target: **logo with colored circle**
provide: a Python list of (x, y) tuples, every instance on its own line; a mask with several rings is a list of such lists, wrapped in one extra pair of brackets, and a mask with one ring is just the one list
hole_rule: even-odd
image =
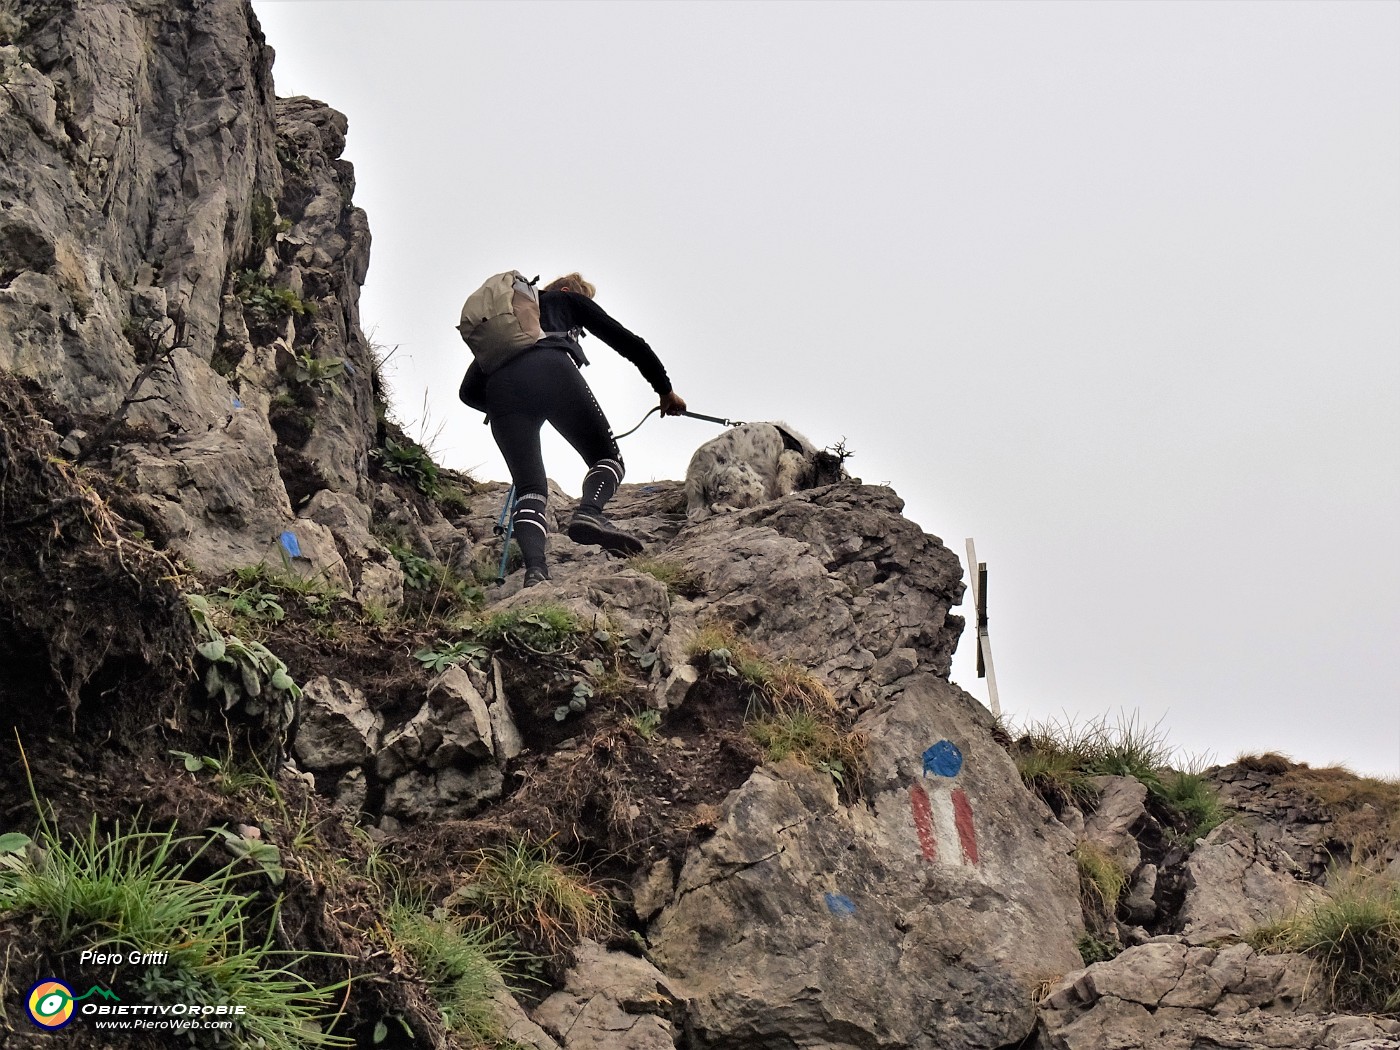
[(74, 997), (72, 991), (62, 982), (50, 978), (37, 983), (30, 989), (26, 1003), (30, 1018), (37, 1025), (43, 1028), (56, 1030), (65, 1026), (71, 1021), (74, 1013)]
[(944, 777), (955, 777), (963, 767), (963, 757), (961, 751), (951, 742), (945, 739), (933, 745), (923, 753), (922, 760), (924, 775), (931, 773)]

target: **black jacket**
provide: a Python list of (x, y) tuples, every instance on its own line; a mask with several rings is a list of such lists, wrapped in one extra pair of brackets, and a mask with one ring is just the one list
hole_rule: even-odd
[[(635, 365), (659, 395), (671, 392), (672, 387), (664, 367), (648, 344), (616, 321), (591, 299), (579, 293), (566, 291), (541, 291), (539, 295), (541, 322), (545, 337), (524, 353), (560, 350), (570, 353), (580, 365), (588, 363), (577, 340), (581, 330), (594, 335)], [(489, 412), (485, 399), (487, 377), (474, 359), (468, 369), (459, 391), (459, 398), (470, 407)]]

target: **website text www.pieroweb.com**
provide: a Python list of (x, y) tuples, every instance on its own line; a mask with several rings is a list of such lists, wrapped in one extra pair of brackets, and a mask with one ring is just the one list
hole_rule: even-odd
[[(72, 982), (46, 977), (35, 983), (25, 995), (24, 1006), (29, 1019), (37, 1028), (55, 1033), (75, 1024), (99, 1030), (160, 1031), (231, 1030), (247, 1012), (246, 1006), (229, 1003), (214, 1004), (185, 1002), (175, 993), (165, 1001), (135, 1001), (133, 996), (120, 994), (103, 983)], [(135, 953), (110, 956), (84, 952), (82, 962), (100, 966), (118, 964), (161, 965), (164, 953)]]

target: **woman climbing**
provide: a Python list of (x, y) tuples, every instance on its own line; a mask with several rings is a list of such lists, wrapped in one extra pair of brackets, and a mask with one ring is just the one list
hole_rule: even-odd
[(640, 552), (643, 544), (615, 526), (602, 513), (623, 478), (624, 468), (618, 446), (606, 418), (579, 369), (588, 362), (578, 342), (583, 331), (591, 333), (635, 365), (659, 395), (662, 415), (676, 415), (686, 411), (686, 402), (673, 392), (664, 367), (647, 343), (618, 323), (593, 301), (595, 287), (576, 272), (552, 281), (539, 294), (540, 327), (545, 337), (488, 375), (474, 360), (463, 381), (459, 397), (468, 405), (487, 413), (494, 438), (509, 468), (515, 492), (511, 523), (525, 562), (525, 587), (550, 579), (547, 558), (547, 485), (540, 440), (541, 426), (548, 421), (582, 457), (589, 468), (583, 482), (581, 502), (568, 524), (567, 535), (576, 543), (598, 546), (623, 556)]

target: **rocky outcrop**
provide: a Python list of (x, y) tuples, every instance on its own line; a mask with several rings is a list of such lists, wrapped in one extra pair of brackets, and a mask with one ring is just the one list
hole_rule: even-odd
[[(501, 989), (496, 1002), (508, 1039), (543, 1050), (768, 1050), (900, 1050), (1037, 1045), (1049, 1050), (1148, 1047), (1394, 1045), (1393, 1022), (1324, 1014), (1302, 959), (1260, 956), (1234, 938), (1309, 901), (1336, 854), (1336, 826), (1319, 807), (1254, 769), (1220, 770), (1216, 780), (1241, 818), (1199, 842), (1168, 842), (1145, 785), (1130, 777), (1098, 777), (1096, 804), (1055, 814), (1024, 788), (987, 711), (947, 680), (961, 630), (962, 565), (941, 541), (905, 518), (894, 491), (849, 480), (692, 525), (676, 482), (624, 487), (609, 510), (688, 582), (554, 538), (554, 580), (523, 592), (517, 573), (489, 594), (494, 613), (561, 604), (627, 668), (627, 703), (671, 732), (638, 761), (661, 784), (663, 751), (676, 767), (712, 760), (710, 730), (732, 750), (722, 783), (684, 782), (686, 823), (653, 814), (674, 799), (618, 791), (598, 823), (645, 827), (614, 856), (636, 956), (584, 941), (559, 988), (528, 1011)], [(469, 580), (500, 555), (494, 528), (507, 485), (482, 482), (448, 520), (434, 484), (408, 484), (376, 410), (375, 362), (357, 313), (371, 242), (344, 150), (347, 118), (310, 98), (274, 99), (269, 52), (246, 0), (111, 3), (0, 0), (0, 369), (32, 377), (55, 403), (61, 432), (30, 450), (57, 475), (58, 453), (103, 469), (125, 516), (139, 518), (163, 566), (173, 554), (205, 579), (262, 561), (335, 582), (367, 611), (411, 606), (415, 560)], [(352, 822), (401, 845), (430, 832), (449, 836), (553, 781), (559, 805), (598, 806), (583, 772), (613, 777), (629, 751), (621, 713), (602, 726), (552, 711), (550, 675), (570, 675), (529, 650), (423, 671), (407, 655), (431, 640), (415, 636), (390, 675), (370, 675), (340, 652), (330, 670), (293, 668), (304, 689), (287, 743), (293, 765)], [(860, 768), (770, 760), (739, 729), (743, 699), (724, 707), (713, 664), (696, 663), (691, 640), (715, 622), (830, 690), (835, 722), (864, 748)], [(1127, 896), (1109, 918), (1118, 958), (1083, 969), (1080, 887), (1073, 853), (1087, 842), (1128, 876)], [(122, 579), (122, 602), (160, 614), (124, 664), (157, 658), (183, 672), (191, 648), (180, 596), (168, 585), (142, 607)], [(70, 668), (65, 699), (76, 712), (84, 688), (115, 690), (131, 668)], [(63, 638), (64, 607), (4, 641), (18, 657), (35, 636)], [(107, 618), (92, 649), (112, 651), (119, 627)], [(550, 511), (562, 525), (574, 503), (553, 487)], [(130, 572), (118, 539), (110, 561)], [(49, 668), (24, 665), (26, 682)]]
[(1194, 1050), (1201, 1047), (1366, 1048), (1400, 1047), (1400, 1022), (1322, 1013), (1321, 990), (1310, 961), (1300, 956), (1261, 956), (1240, 942), (1220, 949), (1194, 945), (1184, 938), (1163, 937), (1066, 976), (1044, 1002), (1037, 1050)]
[(99, 412), (114, 412), (141, 368), (128, 337), (136, 325), (166, 326), (180, 316), (187, 346), (145, 392), (166, 400), (132, 407), (133, 420), (199, 434), (214, 422), (205, 413), (215, 404), (226, 415), (232, 392), (206, 375), (219, 330), (227, 275), (252, 253), (255, 201), (275, 197), (281, 179), (273, 125), (272, 59), (246, 3), (228, 0), (192, 5), (63, 3), (52, 0), (5, 1), (13, 42), (0, 48), (0, 155), (7, 159), (0, 177), (0, 328), (10, 336), (0, 346), (0, 368), (33, 376), (62, 403)]
[[(346, 118), (316, 101), (273, 99), (271, 55), (244, 0), (213, 0), (195, 5), (31, 3), (4, 5), (20, 43), (0, 47), (0, 157), (0, 332), (0, 369), (34, 377), (58, 402), (90, 421), (74, 442), (82, 454), (106, 456), (137, 492), (132, 504), (164, 545), (207, 573), (284, 558), (297, 567), (359, 584), (361, 561), (382, 566), (388, 554), (358, 533), (343, 559), (334, 526), (297, 514), (316, 492), (327, 489), (366, 496), (367, 454), (375, 435), (371, 354), (358, 324), (358, 294), (368, 265), (369, 237), (365, 214), (352, 206), (353, 170), (341, 157)], [(115, 423), (144, 428), (156, 440), (92, 442)], [(393, 582), (371, 570), (370, 592), (379, 599)]]
[(559, 1040), (560, 1050), (675, 1050), (682, 1033), (685, 1011), (685, 994), (675, 981), (644, 960), (622, 953), (608, 951), (594, 941), (584, 940), (577, 949), (575, 965), (568, 972), (563, 989), (546, 999), (533, 1011), (534, 1021)]
[[(652, 925), (653, 952), (665, 970), (683, 979), (694, 996), (693, 1023), (701, 1046), (757, 1048), (792, 1040), (798, 1045), (874, 1045), (912, 1048), (1002, 1046), (1026, 1037), (1034, 1025), (1033, 991), (1038, 981), (1079, 964), (1075, 941), (1080, 929), (1071, 836), (1022, 789), (1008, 758), (986, 735), (987, 715), (971, 698), (944, 683), (925, 677), (866, 722), (871, 770), (863, 802), (843, 807), (829, 776), (795, 765), (763, 768), (726, 802), (716, 835), (690, 857), (680, 875), (675, 900)], [(930, 771), (925, 755), (946, 739), (961, 742), (961, 765), (951, 776)]]
[(1193, 944), (1206, 944), (1223, 937), (1240, 934), (1290, 915), (1321, 898), (1321, 890), (1306, 881), (1306, 875), (1281, 848), (1260, 841), (1259, 834), (1239, 823), (1229, 822), (1214, 830), (1193, 852), (1187, 862), (1188, 887), (1180, 918), (1184, 934)]

